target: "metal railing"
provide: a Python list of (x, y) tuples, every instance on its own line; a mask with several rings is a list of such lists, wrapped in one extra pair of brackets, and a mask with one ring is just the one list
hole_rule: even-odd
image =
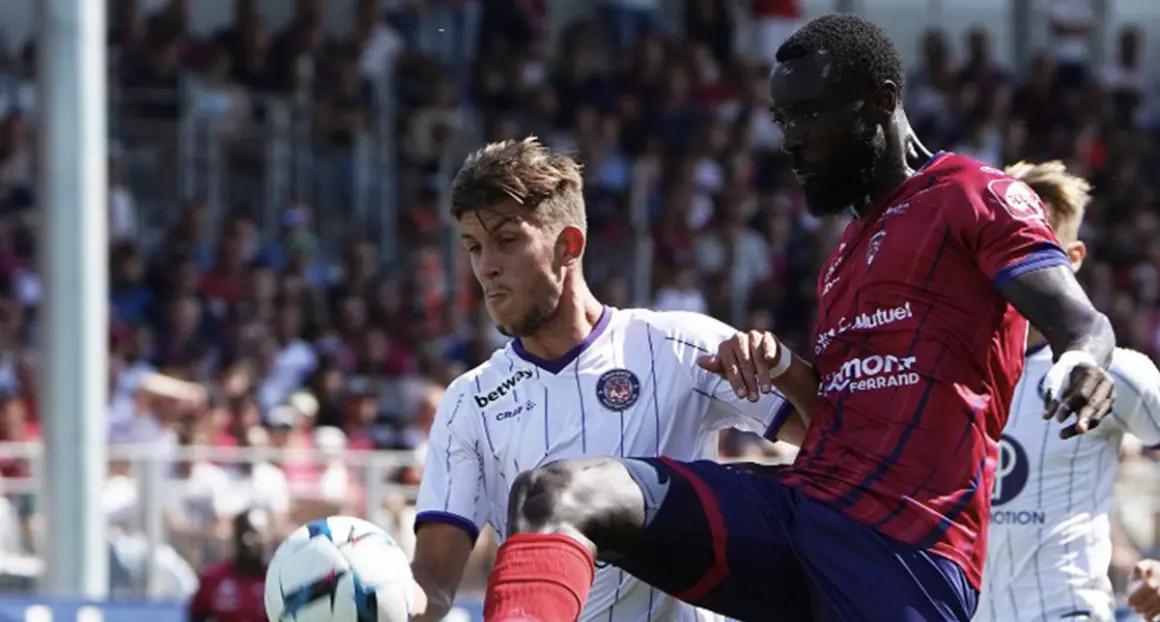
[[(268, 236), (276, 231), (279, 213), (297, 199), (314, 207), (316, 230), (323, 255), (339, 252), (352, 232), (371, 238), (380, 249), (385, 264), (399, 256), (395, 224), (398, 212), (398, 180), (392, 77), (388, 73), (375, 82), (372, 108), (366, 126), (358, 130), (347, 147), (318, 139), (312, 99), (299, 93), (216, 92), (214, 87), (184, 79), (175, 90), (111, 88), (113, 139), (118, 145), (126, 180), (137, 199), (143, 244), (155, 244), (179, 216), (179, 206), (194, 200), (205, 203), (208, 232), (217, 232), (226, 213), (237, 208), (246, 209)], [(160, 105), (173, 106), (176, 115), (142, 113)], [(230, 112), (221, 110), (228, 103), (243, 110)]]
[[(135, 521), (128, 528), (121, 519), (110, 532), (111, 540), (126, 529), (135, 530), (135, 537), (145, 540), (146, 562), (135, 582), (115, 590), (119, 596), (158, 599), (175, 597), (162, 586), (161, 570), (154, 561), (161, 549), (182, 550), (177, 535), (171, 531), (166, 514), (176, 487), (185, 482), (174, 474), (179, 465), (209, 462), (229, 471), (259, 464), (308, 464), (318, 467), (341, 464), (357, 482), (361, 500), (346, 498), (347, 503), (317, 504), (319, 490), (295, 490), (293, 500), (305, 506), (302, 512), (292, 511), (288, 528), (314, 518), (339, 512), (361, 515), (386, 529), (410, 553), (413, 549), (413, 523), (416, 486), (396, 483), (395, 476), (399, 469), (418, 467), (415, 454), (409, 451), (330, 452), (317, 450), (199, 446), (174, 446), (158, 443), (109, 446), (110, 470), (126, 473), (134, 484), (138, 501)], [(24, 519), (32, 525), (32, 535), (23, 550), (0, 550), (0, 592), (35, 593), (44, 566), (39, 556), (44, 538), (49, 536), (35, 526), (43, 521), (44, 447), (38, 443), (0, 443), (0, 467), (23, 473), (1, 479), (0, 496), (13, 505), (30, 509)], [(1125, 462), (1118, 479), (1116, 512), (1137, 545), (1147, 554), (1155, 554), (1160, 534), (1160, 487), (1155, 485), (1160, 475), (1160, 465), (1146, 459)], [(221, 557), (229, 546), (207, 530), (203, 537), (218, 556), (192, 561), (198, 570)], [(108, 516), (81, 517), (77, 520), (109, 520)]]
[[(109, 446), (110, 470), (131, 481), (135, 486), (136, 514), (131, 520), (113, 519), (109, 516), (81, 517), (77, 520), (103, 520), (110, 524), (110, 540), (117, 535), (143, 536), (147, 550), (140, 580), (117, 591), (124, 595), (154, 598), (173, 595), (163, 593), (158, 568), (155, 562), (163, 546), (181, 552), (187, 548), (201, 554), (184, 556), (194, 572), (228, 553), (228, 535), (214, 534), (211, 524), (204, 533), (180, 536), (171, 529), (166, 513), (173, 505), (175, 489), (190, 480), (177, 474), (179, 465), (209, 463), (234, 474), (233, 487), (246, 484), (241, 474), (259, 464), (279, 464), (322, 469), (329, 467), (345, 470), (358, 494), (346, 494), (337, 499), (317, 487), (322, 484), (314, 480), (304, 487), (291, 487), (291, 506), (286, 531), (299, 523), (337, 513), (355, 513), (383, 527), (408, 550), (412, 548), (413, 503), (418, 487), (394, 482), (394, 476), (400, 469), (417, 467), (414, 452), (405, 451), (324, 452), (318, 450), (199, 446), (173, 446), (158, 443)], [(0, 590), (35, 591), (43, 566), (39, 557), (46, 535), (38, 526), (43, 519), (44, 471), (44, 446), (39, 443), (0, 443), (0, 463), (22, 474), (3, 478), (0, 492), (13, 507), (32, 508), (22, 519), (30, 532), (20, 550), (0, 550)], [(218, 523), (228, 522), (229, 515), (216, 517)]]

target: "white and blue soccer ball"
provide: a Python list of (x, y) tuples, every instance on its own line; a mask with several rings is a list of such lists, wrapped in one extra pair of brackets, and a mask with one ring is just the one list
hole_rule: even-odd
[(411, 608), (412, 578), (407, 556), (387, 533), (370, 522), (355, 517), (335, 516), (312, 522), (297, 529), (279, 545), (268, 566), (265, 583), (264, 605), (270, 622), (407, 622)]

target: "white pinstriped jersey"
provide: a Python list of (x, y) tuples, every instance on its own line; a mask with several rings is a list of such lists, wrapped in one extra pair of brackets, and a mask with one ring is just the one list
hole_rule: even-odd
[[(720, 321), (695, 313), (607, 309), (587, 340), (558, 361), (543, 361), (523, 351), (518, 342), (511, 342), (483, 364), (452, 382), (432, 428), (428, 456), (418, 498), (419, 522), (440, 521), (459, 525), (473, 535), (488, 522), (505, 538), (509, 489), (517, 474), (555, 460), (588, 456), (645, 457), (665, 456), (682, 460), (716, 457), (715, 431), (729, 426), (765, 434), (791, 408), (781, 396), (768, 396), (754, 403), (737, 398), (727, 383), (697, 367), (695, 358), (715, 349), (735, 331)], [(616, 568), (600, 564), (581, 620), (607, 622), (678, 622), (721, 619), (670, 597)]]
[(1059, 438), (1062, 423), (1043, 421), (1042, 381), (1053, 362), (1049, 347), (1028, 354), (1023, 375), (1015, 391), (1008, 423), (1000, 442), (999, 462), (993, 494), (987, 558), (976, 620), (984, 622), (1046, 620), (1113, 620), (1113, 595), (1107, 574), (1111, 556), (1110, 514), (1121, 440), (1128, 431), (1149, 445), (1160, 444), (1160, 372), (1148, 357), (1132, 350), (1116, 349), (1110, 371), (1115, 381), (1115, 407), (1092, 433), (1066, 440)]

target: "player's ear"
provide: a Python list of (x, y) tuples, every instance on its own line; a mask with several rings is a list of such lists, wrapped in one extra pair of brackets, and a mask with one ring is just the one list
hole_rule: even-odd
[(1074, 271), (1078, 272), (1082, 265), (1087, 255), (1087, 251), (1085, 243), (1081, 241), (1075, 241), (1068, 245), (1066, 251)]
[(886, 119), (890, 118), (901, 104), (901, 92), (898, 85), (889, 79), (880, 84), (874, 92), (873, 99), (873, 103), (877, 111)]
[(569, 265), (582, 257), (584, 249), (586, 245), (586, 237), (583, 231), (579, 227), (572, 225), (566, 225), (560, 233), (557, 239), (557, 257), (562, 265)]

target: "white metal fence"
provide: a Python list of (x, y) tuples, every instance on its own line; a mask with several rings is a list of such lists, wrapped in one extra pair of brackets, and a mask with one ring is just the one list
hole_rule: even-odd
[[(248, 477), (258, 465), (316, 468), (320, 476), (286, 488), (289, 495), (282, 533), (311, 519), (338, 513), (361, 515), (385, 528), (409, 551), (413, 545), (413, 501), (418, 487), (395, 482), (400, 471), (417, 467), (414, 452), (403, 451), (330, 452), (296, 449), (148, 445), (114, 445), (109, 447), (110, 476), (107, 480), (104, 517), (77, 517), (77, 520), (106, 520), (110, 525), (110, 553), (115, 565), (119, 547), (134, 551), (132, 567), (119, 580), (113, 572), (113, 595), (170, 599), (183, 597), (181, 586), (189, 586), (189, 574), (230, 554), (229, 520), (238, 512), (257, 503), (245, 487), (254, 483)], [(9, 473), (0, 482), (0, 589), (19, 592), (35, 591), (43, 567), (40, 556), (47, 534), (43, 531), (42, 512), (45, 481), (43, 477), (44, 452), (41, 443), (0, 443), (0, 468)], [(180, 503), (196, 480), (210, 481), (193, 471), (206, 465), (230, 477), (226, 486), (200, 487), (200, 493), (221, 495), (209, 500), (217, 515), (174, 516), (184, 510), (201, 509)], [(176, 530), (173, 518), (193, 519), (194, 530)], [(176, 552), (189, 567), (175, 569)], [(346, 479), (322, 476), (337, 472)]]

